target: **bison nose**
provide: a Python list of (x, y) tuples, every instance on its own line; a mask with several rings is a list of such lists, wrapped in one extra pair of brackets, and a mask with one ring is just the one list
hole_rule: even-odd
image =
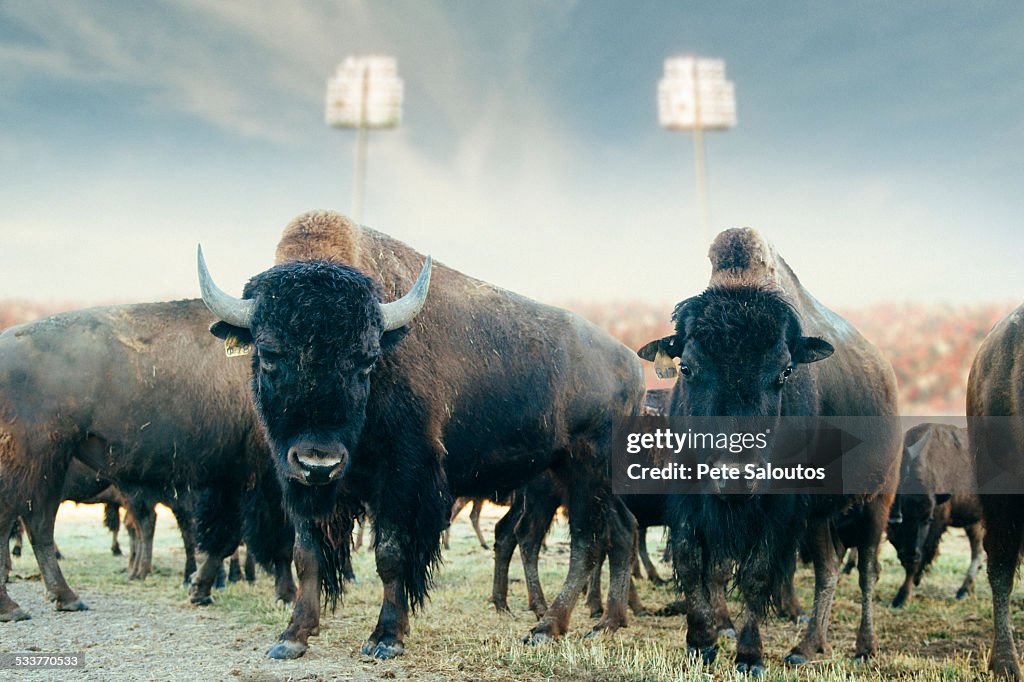
[(301, 442), (290, 447), (287, 455), (290, 472), (292, 477), (308, 485), (322, 485), (332, 482), (341, 472), (347, 458), (347, 452), (343, 446), (329, 450), (309, 443)]

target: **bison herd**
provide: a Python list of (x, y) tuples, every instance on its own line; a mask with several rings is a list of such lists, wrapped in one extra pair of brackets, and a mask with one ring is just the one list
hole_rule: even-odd
[[(583, 318), (463, 275), (395, 240), (331, 212), (310, 212), (286, 226), (273, 267), (251, 278), (239, 299), (218, 289), (199, 250), (200, 299), (77, 310), (11, 328), (0, 334), (0, 531), (27, 530), (49, 601), (64, 612), (88, 608), (63, 577), (53, 533), (56, 510), (64, 500), (107, 503), (115, 550), (120, 506), (131, 536), (130, 577), (144, 578), (151, 567), (154, 505), (162, 502), (174, 510), (186, 549), (189, 599), (207, 605), (222, 565), (244, 541), (248, 555), (276, 577), (276, 597), (294, 605), (289, 624), (267, 653), (273, 658), (298, 658), (318, 631), (322, 603), (334, 606), (350, 577), (353, 524), (367, 519), (383, 594), (379, 616), (362, 651), (380, 659), (403, 654), (410, 615), (427, 599), (453, 509), (488, 499), (510, 505), (495, 529), (493, 605), (507, 610), (508, 564), (519, 546), (535, 623), (522, 640), (534, 645), (566, 634), (573, 608), (584, 591), (598, 633), (625, 626), (628, 609), (643, 612), (632, 581), (642, 563), (651, 579), (661, 580), (647, 554), (646, 528), (667, 525), (675, 581), (685, 595), (686, 643), (693, 656), (713, 662), (722, 635), (736, 634), (735, 669), (758, 677), (766, 671), (760, 631), (770, 611), (797, 617), (792, 581), (799, 557), (813, 564), (814, 598), (804, 634), (784, 659), (797, 666), (829, 652), (828, 632), (841, 559), (849, 548), (858, 568), (861, 608), (854, 657), (876, 655), (873, 608), (880, 542), (886, 533), (907, 575), (892, 606), (910, 601), (948, 525), (966, 530), (972, 558), (957, 599), (973, 592), (984, 537), (995, 614), (991, 670), (1014, 679), (1021, 676), (1010, 623), (1010, 594), (1024, 536), (1024, 485), (1024, 425), (1014, 419), (1024, 401), (1024, 306), (1000, 323), (983, 343), (970, 373), (967, 408), (969, 418), (1002, 418), (998, 426), (922, 424), (900, 433), (895, 376), (887, 361), (855, 328), (815, 299), (770, 244), (751, 229), (727, 230), (711, 244), (712, 277), (706, 290), (675, 305), (672, 334), (632, 351)], [(859, 488), (842, 494), (769, 494), (760, 481), (710, 482), (697, 494), (617, 495), (611, 486), (616, 423), (644, 415), (756, 418), (770, 430), (786, 417), (869, 417), (877, 420), (858, 448)], [(537, 575), (540, 548), (559, 507), (566, 510), (570, 533), (570, 565), (560, 592), (548, 603)], [(30, 618), (5, 589), (11, 563), (7, 541), (0, 543), (0, 622)], [(640, 357), (676, 379), (672, 390), (645, 392)], [(737, 635), (725, 599), (732, 588), (745, 606)], [(1003, 494), (983, 494), (963, 482), (1001, 480)], [(707, 456), (712, 467), (736, 464), (720, 451)], [(601, 598), (600, 565), (609, 564), (607, 600)], [(771, 449), (758, 451), (756, 465), (771, 463)]]

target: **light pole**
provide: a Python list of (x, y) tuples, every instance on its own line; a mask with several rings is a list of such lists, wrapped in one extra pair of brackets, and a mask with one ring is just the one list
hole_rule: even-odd
[(677, 56), (666, 59), (664, 63), (664, 74), (658, 87), (659, 122), (664, 128), (671, 130), (694, 131), (694, 142), (698, 213), (702, 245), (710, 241), (710, 210), (703, 135), (704, 130), (726, 130), (736, 125), (735, 85), (725, 79), (725, 60), (699, 58), (695, 56)]
[(397, 60), (391, 56), (375, 56), (348, 57), (338, 66), (336, 74), (327, 81), (325, 120), (331, 127), (356, 129), (355, 166), (351, 215), (356, 224), (361, 222), (365, 192), (368, 134), (369, 129), (384, 129), (393, 128), (400, 124), (404, 91), (403, 81), (397, 76)]

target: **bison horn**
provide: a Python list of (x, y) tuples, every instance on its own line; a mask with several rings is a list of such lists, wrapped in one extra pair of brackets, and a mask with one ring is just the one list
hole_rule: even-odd
[(408, 325), (421, 310), (426, 300), (429, 288), (432, 264), (431, 256), (427, 256), (420, 274), (410, 291), (401, 298), (393, 302), (380, 304), (383, 317), (385, 331), (391, 331)]
[(198, 272), (203, 301), (210, 311), (221, 320), (237, 327), (248, 329), (254, 306), (254, 301), (232, 297), (219, 288), (214, 282), (207, 268), (200, 244), (198, 248)]

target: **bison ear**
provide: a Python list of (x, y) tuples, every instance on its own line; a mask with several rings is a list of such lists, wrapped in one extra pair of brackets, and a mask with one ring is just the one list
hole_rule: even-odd
[(648, 343), (637, 351), (637, 355), (644, 360), (655, 361), (658, 353), (663, 352), (670, 357), (679, 357), (681, 351), (674, 335), (670, 335)]
[(223, 321), (218, 321), (210, 326), (210, 333), (224, 341), (225, 356), (230, 357), (235, 357), (251, 354), (253, 347), (253, 338), (249, 329), (235, 326)]
[(212, 324), (209, 329), (210, 333), (217, 338), (224, 340), (234, 337), (233, 338), (242, 343), (252, 343), (252, 336), (250, 330), (240, 327), (235, 326), (223, 321), (219, 321)]
[(793, 353), (793, 361), (798, 364), (807, 364), (819, 361), (830, 357), (834, 352), (834, 347), (826, 341), (817, 337), (808, 337), (804, 336), (799, 338)]
[(654, 361), (656, 354), (661, 346), (661, 339), (652, 341), (645, 345), (637, 351), (637, 355), (641, 358), (648, 361)]
[(409, 331), (409, 326), (404, 326), (384, 333), (381, 339), (381, 349), (386, 352), (396, 345), (406, 336)]

